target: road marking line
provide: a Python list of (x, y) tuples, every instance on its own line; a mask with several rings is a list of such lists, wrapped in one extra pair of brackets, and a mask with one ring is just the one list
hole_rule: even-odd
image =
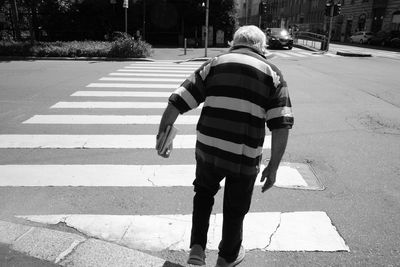
[[(0, 187), (9, 186), (13, 187), (24, 186), (46, 187), (49, 186), (71, 186), (102, 187), (118, 186), (119, 187), (169, 187), (176, 186), (191, 187), (194, 179), (196, 166), (194, 164), (186, 165), (128, 165), (95, 164), (91, 165), (0, 165), (1, 174)], [(291, 187), (304, 187), (308, 185), (296, 168), (290, 166), (282, 163), (278, 169), (275, 186), (284, 188)], [(261, 172), (256, 179), (255, 187), (264, 185), (260, 182)], [(193, 143), (188, 142), (189, 146), (194, 147), (195, 139)], [(224, 186), (226, 180), (222, 180), (221, 186)], [(265, 165), (260, 167), (264, 169)]]
[[(97, 101), (95, 102), (59, 102), (50, 107), (50, 108), (73, 109), (165, 109), (168, 103), (166, 102), (126, 102), (104, 101)], [(203, 104), (199, 104), (198, 108), (202, 108)]]
[[(128, 66), (123, 68), (127, 69), (131, 69), (148, 70), (158, 70), (160, 71), (165, 70), (166, 67), (164, 66), (158, 66), (160, 67), (154, 66)], [(193, 71), (197, 70), (197, 68), (189, 67), (168, 67), (168, 70), (182, 70)]]
[(171, 79), (165, 78), (124, 78), (116, 77), (118, 78), (112, 77), (104, 77), (99, 79), (99, 80), (104, 81), (123, 81), (142, 82), (167, 82), (171, 83), (178, 82), (176, 83), (183, 82), (184, 80), (184, 78), (179, 79), (175, 79), (169, 78)]
[(175, 73), (186, 74), (190, 74), (194, 71), (187, 71), (183, 70), (177, 71), (167, 69), (169, 70), (152, 70), (134, 69), (119, 69), (118, 72), (127, 72), (144, 73)]
[(108, 75), (113, 76), (129, 76), (146, 77), (169, 77), (184, 78), (188, 77), (188, 75), (182, 74), (173, 74), (155, 73), (111, 73)]
[[(26, 215), (17, 217), (35, 222), (47, 224), (54, 224), (62, 222), (89, 236), (113, 242), (135, 249), (157, 251), (166, 250), (189, 250), (192, 215), (104, 215), (82, 214), (63, 214), (59, 215)], [(268, 251), (349, 251), (349, 248), (326, 213), (321, 211), (302, 211), (298, 212), (251, 212), (246, 215), (243, 226), (243, 244), (246, 249), (260, 249)], [(222, 225), (222, 214), (211, 214), (208, 236), (207, 248), (211, 250), (218, 250), (218, 246), (221, 239)]]
[(145, 84), (127, 83), (91, 83), (85, 87), (96, 88), (130, 88), (151, 89), (168, 89), (173, 90), (177, 88), (180, 84), (181, 83), (163, 84), (159, 84), (149, 83)]
[(286, 54), (277, 52), (275, 52), (271, 53), (281, 57), (288, 58), (292, 56)]
[(171, 92), (155, 92), (151, 91), (145, 92), (136, 91), (138, 92), (132, 91), (78, 91), (74, 93), (70, 96), (94, 97), (164, 97), (162, 98), (171, 96)]
[[(155, 145), (155, 135), (47, 135), (12, 134), (8, 135), (0, 135), (0, 148), (84, 148), (88, 149), (101, 148), (125, 148), (130, 149), (135, 148), (150, 149), (154, 149)], [(182, 135), (178, 134), (173, 142), (174, 149), (195, 149), (196, 135)], [(269, 150), (271, 142), (269, 135), (265, 137), (264, 148)]]
[(179, 63), (169, 62), (162, 62), (159, 61), (155, 62), (137, 62), (130, 64), (130, 66), (143, 65), (151, 65), (170, 66), (174, 67), (185, 66), (195, 66), (193, 67), (201, 66), (203, 62), (199, 63), (196, 63), (184, 62), (177, 64)]
[(292, 56), (301, 57), (303, 57), (301, 58), (307, 57), (307, 56), (299, 54), (300, 53), (290, 52), (285, 52), (288, 54)]
[[(34, 115), (33, 117), (21, 123), (28, 124), (72, 124), (70, 125), (79, 124), (96, 124), (100, 125), (107, 124), (136, 124), (157, 125), (161, 122), (161, 115)], [(183, 115), (178, 117), (175, 123), (177, 125), (193, 125), (197, 124), (199, 117), (198, 115)]]

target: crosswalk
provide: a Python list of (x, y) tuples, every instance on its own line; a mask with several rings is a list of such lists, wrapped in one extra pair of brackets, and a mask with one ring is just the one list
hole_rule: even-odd
[[(111, 71), (108, 75), (90, 83), (84, 89), (79, 88), (69, 96), (48, 107), (46, 114), (34, 114), (21, 124), (54, 127), (65, 125), (69, 127), (105, 125), (111, 129), (116, 126), (127, 125), (139, 129), (146, 127), (153, 130), (144, 134), (133, 134), (129, 132), (114, 134), (66, 134), (61, 132), (56, 134), (39, 133), (33, 134), (0, 134), (0, 149), (47, 149), (61, 151), (68, 149), (130, 149), (138, 152), (154, 150), (156, 130), (168, 97), (175, 88), (193, 71), (200, 66), (203, 62), (186, 62), (178, 64), (171, 61), (139, 62), (129, 64), (123, 68)], [(173, 190), (191, 187), (195, 169), (194, 160), (190, 164), (165, 161), (161, 164), (156, 164), (144, 157), (137, 159), (141, 164), (129, 165), (116, 164), (110, 159), (110, 164), (59, 164), (43, 163), (39, 165), (22, 164), (0, 165), (0, 187), (88, 187), (92, 188), (109, 187), (153, 188), (161, 191), (167, 187)], [(122, 244), (135, 249), (148, 250), (188, 250), (191, 219), (191, 210), (187, 210), (182, 214), (136, 215), (60, 214), (45, 215), (35, 214), (19, 214), (22, 218), (43, 223), (54, 223), (63, 222), (70, 226), (91, 236)], [(245, 248), (275, 251), (348, 251), (349, 248), (326, 213), (322, 211), (300, 211), (287, 212), (261, 212), (251, 213), (246, 217), (245, 240)], [(278, 171), (276, 188), (321, 189), (321, 185), (308, 165), (300, 163), (282, 163)], [(201, 107), (186, 114), (179, 116), (176, 125), (185, 129), (175, 139), (172, 153), (179, 158), (182, 150), (194, 150), (196, 138), (195, 129)], [(209, 249), (217, 249), (221, 231), (221, 214), (213, 214), (209, 240)], [(267, 135), (264, 147), (265, 155), (269, 155), (271, 138)], [(125, 114), (114, 114), (117, 109)], [(261, 226), (259, 221), (268, 222)], [(94, 109), (98, 114), (90, 114)], [(255, 186), (261, 186), (259, 181)], [(181, 200), (191, 202), (191, 199)], [(294, 223), (296, 231), (292, 229)]]
[(302, 49), (294, 48), (291, 50), (283, 50), (285, 49), (279, 50), (268, 50), (269, 53), (271, 53), (272, 58), (285, 59), (296, 59), (317, 58), (321, 58), (325, 57), (332, 58), (341, 57), (335, 53), (331, 52), (323, 53), (318, 53), (311, 51), (306, 51)]

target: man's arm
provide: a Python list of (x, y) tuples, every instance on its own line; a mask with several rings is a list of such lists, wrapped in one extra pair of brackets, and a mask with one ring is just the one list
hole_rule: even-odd
[(272, 130), (271, 149), (271, 157), (267, 167), (263, 170), (261, 178), (261, 183), (266, 179), (263, 187), (262, 188), (262, 192), (264, 192), (273, 186), (275, 182), (276, 178), (276, 174), (280, 163), (284, 153), (286, 149), (287, 141), (288, 141), (289, 129), (285, 128), (281, 128)]

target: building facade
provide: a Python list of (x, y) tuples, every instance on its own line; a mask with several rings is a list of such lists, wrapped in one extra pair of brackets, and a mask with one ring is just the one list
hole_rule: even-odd
[[(303, 31), (310, 31), (316, 33), (326, 34), (329, 27), (330, 19), (324, 15), (326, 2), (331, 0), (267, 0), (269, 7), (269, 14), (261, 16), (259, 14), (259, 5), (262, 0), (237, 0), (238, 13), (240, 25), (252, 24), (260, 26), (261, 28), (272, 27), (283, 27), (296, 26)], [(357, 31), (370, 31), (374, 32), (385, 31), (400, 30), (400, 0), (333, 0), (334, 3), (338, 3), (342, 6), (340, 15), (333, 18), (332, 29), (332, 39), (338, 41), (346, 41), (350, 35)]]

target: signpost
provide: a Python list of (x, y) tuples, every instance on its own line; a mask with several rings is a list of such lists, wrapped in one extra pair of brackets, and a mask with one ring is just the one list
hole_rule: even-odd
[(128, 5), (128, 0), (124, 0), (123, 3), (123, 7), (125, 11), (125, 33), (126, 33), (128, 32), (127, 27), (127, 23), (128, 25), (127, 20), (127, 12), (129, 4)]

